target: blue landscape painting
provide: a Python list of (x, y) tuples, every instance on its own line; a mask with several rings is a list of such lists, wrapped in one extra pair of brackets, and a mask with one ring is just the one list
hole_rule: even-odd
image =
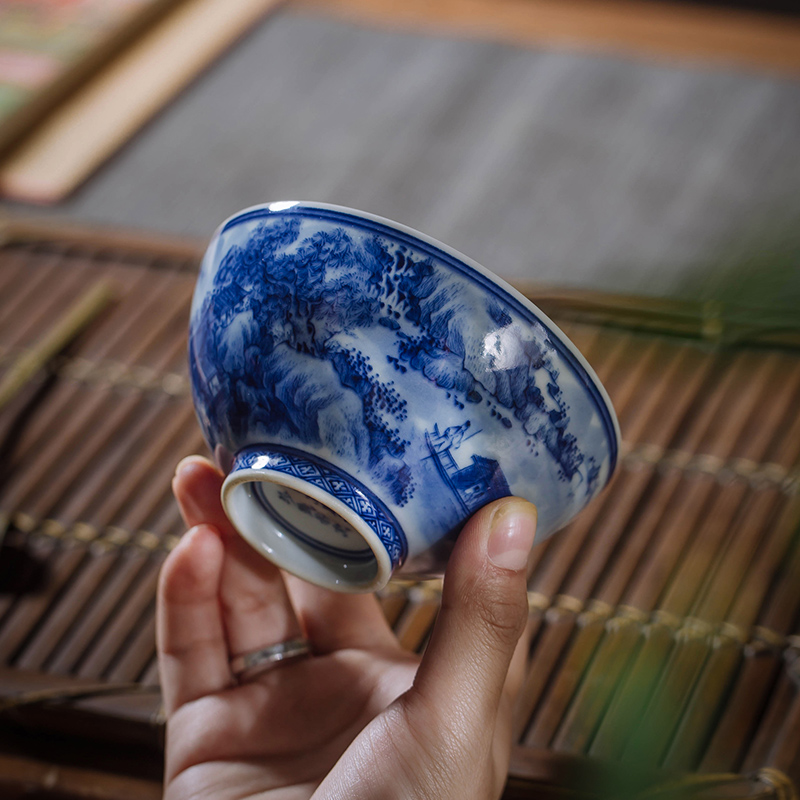
[[(216, 271), (204, 264), (195, 297), (189, 364), (202, 395), (195, 400), (209, 444), (227, 451), (260, 441), (291, 444), (350, 465), (354, 475), (374, 488), (384, 500), (402, 510), (418, 492), (431, 492), (424, 463), (435, 456), (456, 503), (470, 503), (459, 484), (473, 479), (494, 497), (516, 492), (546, 475), (581, 507), (607, 477), (612, 465), (599, 463), (591, 453), (608, 453), (609, 428), (589, 390), (571, 392), (571, 409), (563, 398), (564, 381), (581, 382), (580, 375), (560, 375), (564, 359), (546, 327), (529, 319), (479, 273), (454, 271), (435, 247), (426, 253), (381, 230), (350, 228), (332, 215), (306, 231), (304, 217), (286, 214), (261, 217), (221, 232), (214, 253), (221, 263)], [(542, 518), (544, 498), (536, 498)]]

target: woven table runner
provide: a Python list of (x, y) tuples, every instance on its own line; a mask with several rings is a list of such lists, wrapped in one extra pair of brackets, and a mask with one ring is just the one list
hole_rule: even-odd
[[(531, 647), (526, 678), (517, 707), (508, 798), (556, 790), (576, 797), (623, 793), (624, 780), (641, 773), (643, 781), (700, 793), (722, 790), (735, 797), (788, 797), (800, 779), (800, 491), (800, 348), (782, 332), (735, 331), (726, 326), (724, 309), (700, 309), (593, 295), (525, 289), (560, 324), (599, 373), (619, 413), (624, 442), (622, 465), (610, 487), (565, 530), (535, 548), (529, 585)], [(169, 484), (179, 458), (205, 449), (190, 401), (185, 352), (188, 314), (200, 250), (193, 245), (34, 229), (7, 230), (0, 252), (0, 379), (37, 348), (68, 310), (100, 283), (112, 297), (0, 408), (0, 522), (5, 535), (0, 560), (0, 720), (40, 731), (52, 728), (152, 745), (156, 762), (161, 723), (154, 635), (155, 590), (159, 567), (184, 530)], [(423, 650), (439, 607), (440, 585), (393, 583), (381, 594), (384, 610), (405, 647)]]

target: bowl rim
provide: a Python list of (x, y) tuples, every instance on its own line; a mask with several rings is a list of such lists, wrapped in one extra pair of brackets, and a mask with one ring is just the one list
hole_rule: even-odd
[(212, 243), (227, 230), (243, 222), (276, 214), (295, 214), (332, 220), (344, 218), (385, 235), (407, 239), (409, 245), (426, 248), (436, 257), (460, 271), (470, 271), (478, 276), (478, 282), (485, 287), (491, 286), (505, 293), (523, 317), (531, 316), (546, 329), (555, 348), (568, 363), (594, 402), (606, 430), (610, 453), (608, 480), (614, 475), (622, 444), (620, 428), (615, 409), (605, 388), (594, 370), (577, 348), (552, 320), (528, 298), (502, 278), (475, 260), (428, 234), (385, 217), (346, 206), (322, 202), (293, 200), (267, 202), (247, 207), (230, 216), (220, 224), (212, 238)]

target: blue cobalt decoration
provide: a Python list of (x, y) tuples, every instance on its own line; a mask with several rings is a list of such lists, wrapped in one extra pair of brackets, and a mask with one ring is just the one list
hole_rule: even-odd
[[(400, 526), (385, 506), (368, 490), (352, 478), (331, 465), (305, 455), (301, 452), (275, 446), (272, 450), (261, 447), (243, 449), (234, 462), (233, 472), (252, 468), (277, 471), (297, 478), (319, 489), (350, 507), (374, 532), (389, 553), (394, 568), (399, 567), (407, 557), (407, 543)], [(279, 496), (284, 504), (289, 504), (346, 536), (350, 532), (340, 519), (330, 514), (328, 508), (304, 496), (294, 497), (286, 490)], [(309, 536), (306, 531), (292, 527), (292, 535), (308, 544), (335, 555), (351, 558), (372, 559), (372, 552), (360, 537), (355, 537), (358, 548), (329, 544)], [(260, 503), (274, 516), (281, 514), (262, 493), (257, 495)], [(287, 526), (291, 524), (285, 517), (281, 521)]]
[(490, 501), (513, 493), (533, 501), (539, 509), (539, 539), (565, 525), (608, 482), (617, 461), (619, 430), (610, 401), (591, 369), (563, 334), (530, 302), (479, 265), (421, 234), (369, 214), (322, 204), (276, 203), (242, 211), (221, 226), (210, 244), (199, 275), (191, 315), (189, 346), (193, 397), (204, 434), (227, 477), (222, 499), (234, 525), (255, 547), (283, 567), (317, 583), (345, 591), (375, 590), (394, 574), (419, 575), (441, 572), (459, 529), (470, 515)]

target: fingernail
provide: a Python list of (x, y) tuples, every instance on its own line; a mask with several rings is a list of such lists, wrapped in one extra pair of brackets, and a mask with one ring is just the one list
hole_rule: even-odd
[(496, 513), (492, 520), (487, 549), (488, 558), (497, 567), (513, 571), (520, 571), (526, 567), (529, 554), (534, 542), (537, 519), (537, 513), (534, 505), (525, 501), (519, 500), (504, 504)]
[(183, 471), (187, 467), (199, 460), (202, 460), (202, 457), (198, 455), (190, 455), (183, 458), (176, 466), (175, 471), (175, 475), (177, 475)]

